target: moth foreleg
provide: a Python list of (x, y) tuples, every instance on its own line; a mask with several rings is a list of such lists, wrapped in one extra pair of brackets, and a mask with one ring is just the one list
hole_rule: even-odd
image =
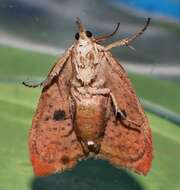
[(35, 88), (40, 86), (44, 83), (43, 82), (36, 84), (28, 84), (27, 82), (23, 81), (22, 84), (30, 88)]
[(89, 88), (88, 92), (93, 95), (110, 95), (110, 96), (112, 100), (113, 105), (115, 112), (115, 117), (118, 118), (123, 119), (121, 120), (126, 120), (126, 123), (127, 121), (129, 126), (130, 124), (130, 123), (135, 125), (138, 126), (140, 125), (135, 122), (127, 118), (127, 116), (124, 111), (120, 109), (117, 102), (115, 97), (109, 88)]
[(53, 78), (57, 76), (59, 74), (55, 72), (51, 73), (47, 78), (48, 79), (46, 79), (41, 82), (37, 84), (28, 84), (27, 82), (23, 81), (22, 84), (26, 86), (31, 88), (35, 88), (38, 87), (43, 86), (43, 87), (48, 85), (52, 82)]
[(116, 119), (117, 118), (119, 118), (126, 121), (130, 127), (131, 125), (129, 124), (133, 124), (137, 126), (141, 126), (140, 125), (133, 121), (128, 118), (127, 117), (126, 113), (122, 110), (120, 109), (114, 96), (113, 93), (110, 93), (111, 98), (114, 106), (115, 112)]
[(110, 96), (112, 100), (113, 105), (115, 110), (115, 115), (116, 117), (120, 116), (122, 119), (126, 119), (126, 115), (122, 112), (118, 106), (117, 102), (113, 94), (109, 88), (91, 88), (90, 90), (89, 88), (89, 93), (95, 95), (110, 95)]
[(43, 81), (41, 86), (46, 87), (44, 86), (49, 86), (54, 78), (58, 76), (59, 74), (59, 72), (57, 71), (55, 72), (51, 72), (45, 80)]
[(109, 88), (91, 88), (87, 91), (91, 94), (94, 95), (110, 95), (110, 96), (112, 100), (113, 105), (115, 110), (115, 115), (116, 117), (120, 116), (122, 119), (126, 119), (126, 115), (119, 109), (117, 102), (113, 94)]
[(115, 116), (118, 117), (123, 118), (121, 119), (126, 119), (126, 115), (122, 112), (124, 111), (121, 111), (114, 96), (113, 93), (110, 93), (110, 98), (111, 96), (112, 101), (115, 111)]
[(101, 89), (93, 88), (89, 88), (88, 91), (89, 94), (94, 95), (105, 95), (110, 94), (110, 89), (106, 88), (99, 88)]
[(103, 86), (105, 82), (103, 82), (105, 81), (101, 79), (99, 80), (91, 85), (93, 86), (91, 87), (98, 88), (99, 88)]
[[(115, 110), (115, 115), (116, 117), (120, 116), (122, 119), (126, 119), (126, 115), (122, 112), (118, 106), (117, 102), (113, 94), (109, 88), (97, 88), (98, 84), (99, 86), (99, 83), (95, 83), (94, 87), (95, 85), (96, 87), (91, 88), (88, 89), (88, 92), (93, 95), (110, 95), (110, 96), (112, 100), (113, 105)], [(101, 84), (101, 81), (100, 82)]]
[(37, 87), (42, 86), (44, 87), (50, 85), (54, 78), (58, 76), (61, 72), (63, 70), (64, 66), (67, 62), (70, 56), (71, 50), (71, 48), (69, 48), (67, 52), (64, 54), (65, 55), (61, 57), (53, 67), (50, 72), (48, 76), (45, 80), (38, 84), (29, 84), (24, 81), (22, 82), (23, 84), (24, 85), (28, 87), (36, 88)]

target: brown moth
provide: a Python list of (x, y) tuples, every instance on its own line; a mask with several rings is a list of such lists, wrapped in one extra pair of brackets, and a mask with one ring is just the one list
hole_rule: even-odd
[(139, 36), (145, 31), (150, 22), (150, 18), (148, 18), (145, 25), (141, 30), (131, 37), (120, 40), (104, 47), (100, 43), (116, 33), (119, 23), (116, 29), (112, 34), (98, 37), (93, 37), (91, 31), (86, 31), (78, 18), (76, 22), (80, 31), (75, 36), (75, 42), (64, 54), (53, 67), (49, 73), (47, 79), (40, 84), (36, 85), (30, 85), (24, 82), (24, 85), (31, 87), (43, 86), (42, 92), (36, 112), (33, 119), (29, 137), (29, 147), (31, 159), (34, 171), (36, 175), (41, 176), (63, 171), (74, 167), (79, 159), (84, 159), (90, 156), (106, 159), (115, 166), (127, 168), (141, 174), (146, 175), (151, 167), (152, 157), (152, 137), (147, 118), (123, 67), (113, 57), (109, 50), (112, 48), (120, 46), (129, 46)]

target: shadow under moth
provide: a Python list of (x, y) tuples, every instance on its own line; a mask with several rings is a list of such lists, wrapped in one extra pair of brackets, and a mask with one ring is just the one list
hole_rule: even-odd
[(113, 34), (94, 37), (90, 31), (86, 31), (79, 19), (76, 21), (79, 31), (75, 36), (75, 40), (73, 44), (56, 63), (50, 71), (46, 79), (42, 83), (35, 85), (31, 85), (24, 82), (22, 83), (29, 87), (34, 87), (41, 86), (43, 87), (36, 112), (33, 118), (32, 125), (29, 136), (29, 145), (30, 155), (34, 171), (36, 175), (41, 176), (63, 171), (74, 167), (78, 160), (85, 159), (91, 156), (98, 158), (107, 160), (116, 167), (120, 167), (127, 168), (141, 174), (146, 175), (150, 169), (152, 160), (152, 137), (147, 118), (123, 67), (113, 57), (109, 50), (115, 47), (127, 46), (132, 48), (131, 43), (145, 31), (150, 22), (150, 18), (148, 18), (143, 28), (131, 37), (120, 40), (103, 47), (100, 43), (115, 34), (119, 26), (119, 22)]

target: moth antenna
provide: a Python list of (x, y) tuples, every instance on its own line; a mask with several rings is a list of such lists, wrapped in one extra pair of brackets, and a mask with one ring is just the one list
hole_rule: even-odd
[(38, 84), (28, 84), (28, 83), (24, 81), (21, 83), (25, 86), (26, 86), (30, 88), (34, 88), (42, 86), (44, 83), (44, 81)]
[(79, 29), (79, 31), (80, 33), (85, 32), (84, 26), (82, 24), (80, 18), (77, 17), (76, 19), (76, 23)]
[(144, 32), (147, 28), (150, 22), (151, 18), (148, 18), (144, 26), (139, 32), (135, 33), (132, 37), (128, 38), (125, 38), (112, 43), (105, 47), (105, 50), (109, 50), (115, 47), (128, 46), (130, 46), (128, 45), (132, 42), (138, 37), (144, 33)]
[(103, 35), (95, 37), (95, 42), (100, 42), (106, 40), (108, 38), (113, 36), (114, 35), (115, 35), (119, 28), (120, 24), (120, 22), (118, 22), (115, 29), (112, 33), (107, 35)]

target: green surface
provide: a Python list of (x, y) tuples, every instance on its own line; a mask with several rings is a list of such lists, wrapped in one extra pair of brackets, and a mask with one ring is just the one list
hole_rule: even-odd
[(129, 75), (136, 90), (138, 95), (152, 102), (156, 103), (165, 107), (172, 111), (177, 113), (180, 114), (180, 88), (179, 84), (168, 81), (165, 81), (161, 80), (151, 77), (141, 75), (137, 75), (131, 74)]
[(22, 75), (23, 76), (31, 76), (31, 75), (35, 76), (39, 76), (46, 75), (47, 72), (49, 68), (53, 63), (56, 58), (53, 56), (45, 54), (35, 53), (33, 52), (20, 49), (6, 47), (4, 46), (0, 46), (0, 77), (10, 77)]
[[(157, 190), (161, 189), (166, 190), (179, 190), (180, 184), (180, 178), (179, 176), (180, 166), (179, 162), (180, 158), (180, 128), (173, 124), (152, 114), (148, 114), (153, 132), (154, 152), (154, 159), (152, 169), (147, 177), (137, 175), (133, 173), (118, 169), (113, 167), (105, 161), (97, 161), (92, 160), (80, 162), (76, 168), (71, 171), (66, 172), (60, 175), (55, 175), (43, 178), (34, 178), (28, 156), (27, 147), (28, 131), (30, 127), (32, 118), (40, 93), (40, 89), (29, 89), (16, 82), (12, 83), (0, 82), (0, 120), (1, 118), (0, 128), (0, 190), (47, 190), (92, 189), (102, 189), (125, 190)], [(46, 74), (53, 63), (54, 57), (41, 54), (37, 54), (11, 48), (1, 48), (0, 51), (4, 53), (1, 58), (0, 71), (2, 78), (7, 76), (11, 78), (25, 76), (41, 76)], [(179, 91), (176, 85), (167, 82), (136, 75), (131, 75), (132, 80), (139, 94), (144, 98), (162, 105), (176, 112), (180, 113), (178, 106), (179, 95)], [(10, 56), (6, 59), (5, 54), (8, 55), (6, 51), (10, 51)], [(20, 59), (29, 60), (25, 63)], [(1, 63), (6, 61), (6, 66)], [(18, 71), (17, 68), (23, 69)], [(166, 93), (162, 93), (163, 89)]]
[[(100, 161), (86, 161), (82, 162), (73, 170), (60, 175), (52, 176), (48, 178), (34, 178), (28, 156), (27, 149), (28, 130), (30, 126), (33, 113), (40, 91), (41, 90), (31, 89), (18, 85), (10, 85), (0, 84), (1, 93), (0, 96), (0, 103), (1, 107), (0, 112), (1, 123), (0, 126), (0, 169), (0, 189), (5, 190), (10, 190), (43, 189), (41, 190), (50, 189), (68, 189), (69, 186), (73, 189), (90, 189), (94, 188), (99, 189), (103, 188), (109, 190), (111, 186), (115, 189), (142, 189), (155, 190), (161, 189), (168, 190), (170, 189), (179, 190), (180, 184), (179, 175), (180, 165), (178, 164), (180, 159), (180, 142), (179, 138), (180, 134), (180, 128), (170, 123), (151, 114), (148, 114), (151, 124), (151, 128), (153, 129), (154, 149), (154, 154), (155, 158), (153, 162), (153, 166), (151, 171), (147, 177), (139, 176), (135, 174), (125, 172), (114, 168), (106, 162)], [(106, 179), (108, 177), (111, 179)]]

